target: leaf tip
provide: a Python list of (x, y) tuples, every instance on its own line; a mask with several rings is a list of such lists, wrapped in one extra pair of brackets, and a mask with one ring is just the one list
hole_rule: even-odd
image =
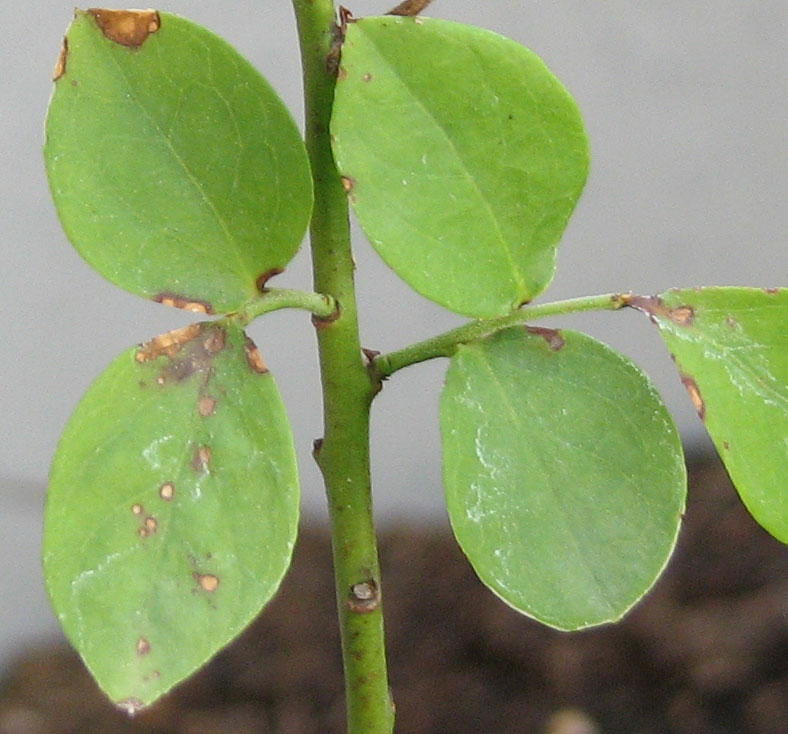
[(139, 698), (129, 697), (116, 702), (115, 705), (130, 717), (134, 716), (146, 707), (145, 705)]
[(96, 8), (89, 8), (86, 12), (93, 17), (105, 37), (114, 42), (127, 47), (138, 48), (145, 42), (150, 35), (158, 31), (162, 25), (159, 13), (154, 10), (120, 10)]

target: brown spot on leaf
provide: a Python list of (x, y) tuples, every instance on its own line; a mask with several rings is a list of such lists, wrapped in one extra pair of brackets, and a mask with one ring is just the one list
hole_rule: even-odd
[(160, 335), (149, 341), (142, 344), (135, 355), (136, 362), (142, 363), (153, 360), (161, 356), (166, 356), (171, 359), (175, 357), (185, 344), (196, 338), (201, 332), (201, 324), (192, 324)]
[(723, 441), (723, 446), (725, 450), (730, 450), (730, 443), (727, 441)]
[(153, 297), (153, 300), (164, 305), (177, 308), (195, 313), (210, 314), (214, 314), (214, 310), (212, 304), (207, 301), (199, 299), (192, 299), (169, 292), (162, 292)]
[(143, 506), (140, 504), (134, 504), (132, 507), (132, 513), (137, 516), (142, 514), (143, 512)]
[(138, 529), (138, 533), (140, 537), (144, 538), (148, 537), (149, 533), (149, 530), (145, 527), (143, 526)]
[(204, 376), (204, 387), (214, 371), (214, 358), (226, 345), (226, 334), (223, 327), (216, 323), (205, 323), (193, 325), (162, 335), (142, 345), (135, 356), (137, 362), (144, 363), (162, 356), (168, 357), (170, 361), (156, 379), (157, 384), (164, 385), (169, 382), (180, 382), (199, 372)]
[(341, 176), (341, 182), (344, 189), (349, 194), (353, 189), (355, 185), (355, 181), (353, 178), (346, 176)]
[(350, 611), (357, 613), (368, 613), (377, 609), (380, 601), (379, 596), (378, 587), (375, 581), (371, 578), (355, 584), (351, 587), (347, 602), (347, 606)]
[(526, 326), (525, 329), (527, 333), (544, 338), (549, 347), (552, 351), (560, 351), (565, 345), (565, 339), (561, 336), (560, 331), (542, 327), (538, 327)]
[(195, 573), (194, 578), (202, 589), (207, 592), (212, 593), (216, 591), (220, 584), (220, 579), (216, 576), (212, 574), (203, 574)]
[(148, 640), (144, 637), (140, 637), (137, 642), (135, 647), (137, 655), (141, 657), (149, 654), (151, 650), (151, 646)]
[(686, 305), (670, 309), (666, 307), (662, 299), (658, 296), (649, 296), (627, 295), (624, 299), (624, 305), (637, 309), (646, 314), (653, 323), (657, 324), (660, 318), (667, 319), (680, 326), (692, 326), (696, 315), (693, 307)]
[(283, 268), (275, 267), (259, 275), (255, 281), (258, 291), (265, 292), (267, 283), (270, 279), (284, 272)]
[(175, 490), (175, 485), (171, 482), (167, 482), (162, 484), (159, 490), (159, 494), (162, 499), (166, 501), (170, 501), (174, 498)]
[(365, 82), (369, 82), (371, 81), (373, 77), (371, 73), (367, 73), (363, 75), (362, 80)]
[(126, 713), (130, 717), (134, 716), (146, 706), (139, 698), (127, 698), (116, 702), (115, 705)]
[(158, 521), (152, 516), (150, 516), (145, 519), (145, 527), (149, 534), (153, 534), (157, 531), (158, 527)]
[(193, 457), (191, 465), (194, 471), (198, 473), (206, 473), (212, 457), (212, 453), (210, 447), (206, 446), (199, 446)]
[(68, 40), (64, 37), (59, 55), (53, 73), (53, 81), (58, 81), (66, 72), (66, 68), (68, 52)]
[(690, 326), (694, 323), (695, 313), (694, 309), (689, 306), (683, 306), (671, 309), (667, 313), (668, 317), (675, 323), (681, 326)]
[(694, 378), (685, 374), (681, 374), (681, 380), (686, 389), (699, 416), (703, 421), (705, 418), (705, 405), (698, 386)]
[(215, 413), (217, 402), (215, 398), (206, 395), (199, 398), (198, 409), (199, 414), (203, 417), (209, 417)]
[(161, 23), (159, 13), (152, 10), (120, 10), (91, 8), (86, 11), (93, 16), (105, 36), (113, 42), (129, 47), (140, 47), (151, 34), (159, 30)]
[(250, 366), (254, 371), (262, 374), (268, 372), (268, 369), (259, 350), (251, 339), (247, 336), (245, 340), (244, 348), (247, 360)]
[(764, 292), (770, 295), (775, 295), (779, 294), (780, 290), (781, 289), (777, 288), (771, 287), (773, 288), (763, 288)]

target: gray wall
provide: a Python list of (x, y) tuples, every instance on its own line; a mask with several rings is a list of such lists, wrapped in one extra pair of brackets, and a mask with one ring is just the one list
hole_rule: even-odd
[[(788, 116), (788, 4), (781, 0), (746, 3), (721, 0), (592, 3), (568, 0), (537, 4), (498, 0), (435, 0), (432, 15), (483, 25), (511, 36), (538, 52), (578, 99), (590, 133), (593, 155), (592, 176), (560, 250), (558, 273), (547, 299), (623, 290), (651, 293), (676, 285), (725, 284), (786, 285), (788, 209), (788, 144), (785, 133)], [(40, 150), (52, 69), (72, 4), (33, 0), (0, 5), (2, 111), (0, 115), (0, 202), (1, 339), (4, 358), (0, 364), (0, 551), (7, 562), (0, 604), (0, 656), (21, 636), (52, 627), (38, 573), (38, 525), (47, 470), (58, 436), (81, 393), (120, 350), (191, 320), (183, 314), (133, 297), (103, 281), (84, 264), (64, 239), (49, 199)], [(373, 418), (376, 500), (382, 518), (443, 519), (436, 416), (437, 398), (445, 365), (435, 363), (412, 368), (391, 379), (376, 404)], [(160, 7), (191, 17), (225, 36), (259, 67), (301, 119), (300, 78), (289, 3), (284, 0), (180, 1)], [(276, 313), (251, 330), (277, 377), (292, 418), (301, 456), (306, 512), (323, 516), (320, 481), (307, 452), (320, 430), (320, 406), (313, 335), (305, 315)], [(460, 320), (408, 291), (359, 237), (356, 253), (364, 346), (386, 351), (449, 328)], [(631, 355), (654, 376), (690, 445), (701, 445), (704, 435), (653, 329), (641, 316), (622, 312), (564, 319), (560, 324), (585, 329)], [(277, 284), (308, 288), (308, 260), (304, 251)], [(347, 0), (357, 15), (386, 11), (395, 1)]]

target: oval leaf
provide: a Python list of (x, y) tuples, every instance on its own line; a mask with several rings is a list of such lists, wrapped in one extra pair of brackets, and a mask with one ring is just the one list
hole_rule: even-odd
[(297, 528), (299, 495), (293, 441), (278, 390), (254, 345), (238, 327), (213, 323), (193, 325), (161, 336), (118, 357), (86, 393), (64, 432), (53, 464), (45, 517), (44, 563), (47, 588), (63, 628), (104, 691), (118, 705), (132, 713), (156, 700), (234, 638), (272, 597), (289, 565)]
[(334, 105), (332, 128), (335, 156), (362, 227), (382, 258), (415, 290), (455, 312), (474, 317), (490, 317), (509, 312), (544, 291), (554, 274), (556, 246), (585, 183), (588, 167), (588, 145), (580, 114), (572, 98), (537, 56), (514, 41), (482, 29), (432, 18), (365, 18), (348, 25)]
[(788, 472), (788, 289), (767, 290), (735, 287), (671, 290), (661, 296), (630, 299), (632, 305), (647, 313), (658, 326), (663, 339), (674, 358), (682, 380), (722, 459), (743, 501), (756, 520), (779, 540), (788, 543), (788, 492), (785, 485)]
[(514, 328), (460, 348), (452, 360), (441, 399), (444, 475), (449, 515), (456, 538), (482, 581), (512, 607), (552, 627), (573, 630), (618, 619), (650, 589), (668, 560), (676, 540), (686, 494), (686, 475), (678, 433), (648, 378), (626, 358), (587, 336), (573, 332)]
[(228, 44), (200, 26), (173, 15), (151, 11), (78, 11), (65, 40), (47, 120), (45, 156), (53, 197), (64, 229), (77, 250), (102, 275), (128, 291), (172, 305), (208, 313), (233, 311), (256, 292), (256, 280), (284, 268), (298, 248), (309, 219), (312, 202), (312, 185), (305, 148), (296, 126), (280, 99), (255, 69)]

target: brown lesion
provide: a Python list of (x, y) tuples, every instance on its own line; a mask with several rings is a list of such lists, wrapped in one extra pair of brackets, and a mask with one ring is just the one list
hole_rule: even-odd
[(68, 52), (68, 40), (64, 37), (59, 55), (53, 73), (53, 81), (58, 81), (66, 72)]
[(353, 585), (350, 590), (347, 601), (347, 607), (352, 612), (362, 614), (368, 613), (378, 609), (380, 602), (380, 596), (378, 586), (374, 579), (370, 578)]
[(198, 446), (193, 456), (191, 464), (193, 470), (200, 475), (208, 472), (210, 463), (212, 458), (212, 452), (209, 446), (201, 445), (203, 446)]
[(161, 356), (165, 356), (171, 359), (175, 358), (185, 345), (198, 337), (201, 332), (201, 324), (193, 324), (160, 335), (142, 344), (135, 355), (136, 362), (143, 363), (154, 360)]
[(415, 16), (422, 12), (433, 0), (405, 0), (387, 13), (388, 15), (409, 16)]
[(195, 313), (207, 314), (211, 315), (215, 313), (213, 306), (209, 301), (205, 300), (186, 297), (169, 291), (165, 291), (153, 296), (152, 300), (167, 306), (173, 307)]
[(247, 336), (245, 336), (244, 349), (247, 361), (252, 370), (263, 375), (269, 371), (259, 350), (252, 340)]
[(148, 38), (152, 34), (158, 31), (161, 26), (161, 19), (159, 13), (154, 10), (125, 10), (90, 8), (86, 12), (93, 16), (102, 33), (110, 40), (123, 46), (137, 48), (141, 46)]
[(648, 296), (628, 295), (623, 298), (623, 305), (636, 309), (647, 315), (652, 322), (657, 323), (659, 319), (667, 319), (680, 326), (690, 327), (694, 324), (696, 313), (692, 306), (684, 305), (672, 308), (668, 308), (660, 296)]
[(706, 409), (704, 401), (697, 383), (695, 379), (691, 376), (683, 373), (680, 375), (682, 383), (685, 387), (696, 410), (701, 420), (705, 420)]
[(545, 340), (552, 351), (560, 351), (565, 345), (565, 341), (560, 331), (543, 327), (526, 326), (525, 329), (528, 334), (541, 337)]
[(258, 276), (255, 281), (256, 287), (259, 292), (264, 293), (267, 291), (267, 283), (272, 278), (283, 273), (284, 269), (280, 267), (275, 267), (266, 271)]
[(195, 572), (193, 576), (199, 587), (205, 592), (212, 593), (216, 591), (220, 584), (220, 578), (213, 574), (202, 574)]

